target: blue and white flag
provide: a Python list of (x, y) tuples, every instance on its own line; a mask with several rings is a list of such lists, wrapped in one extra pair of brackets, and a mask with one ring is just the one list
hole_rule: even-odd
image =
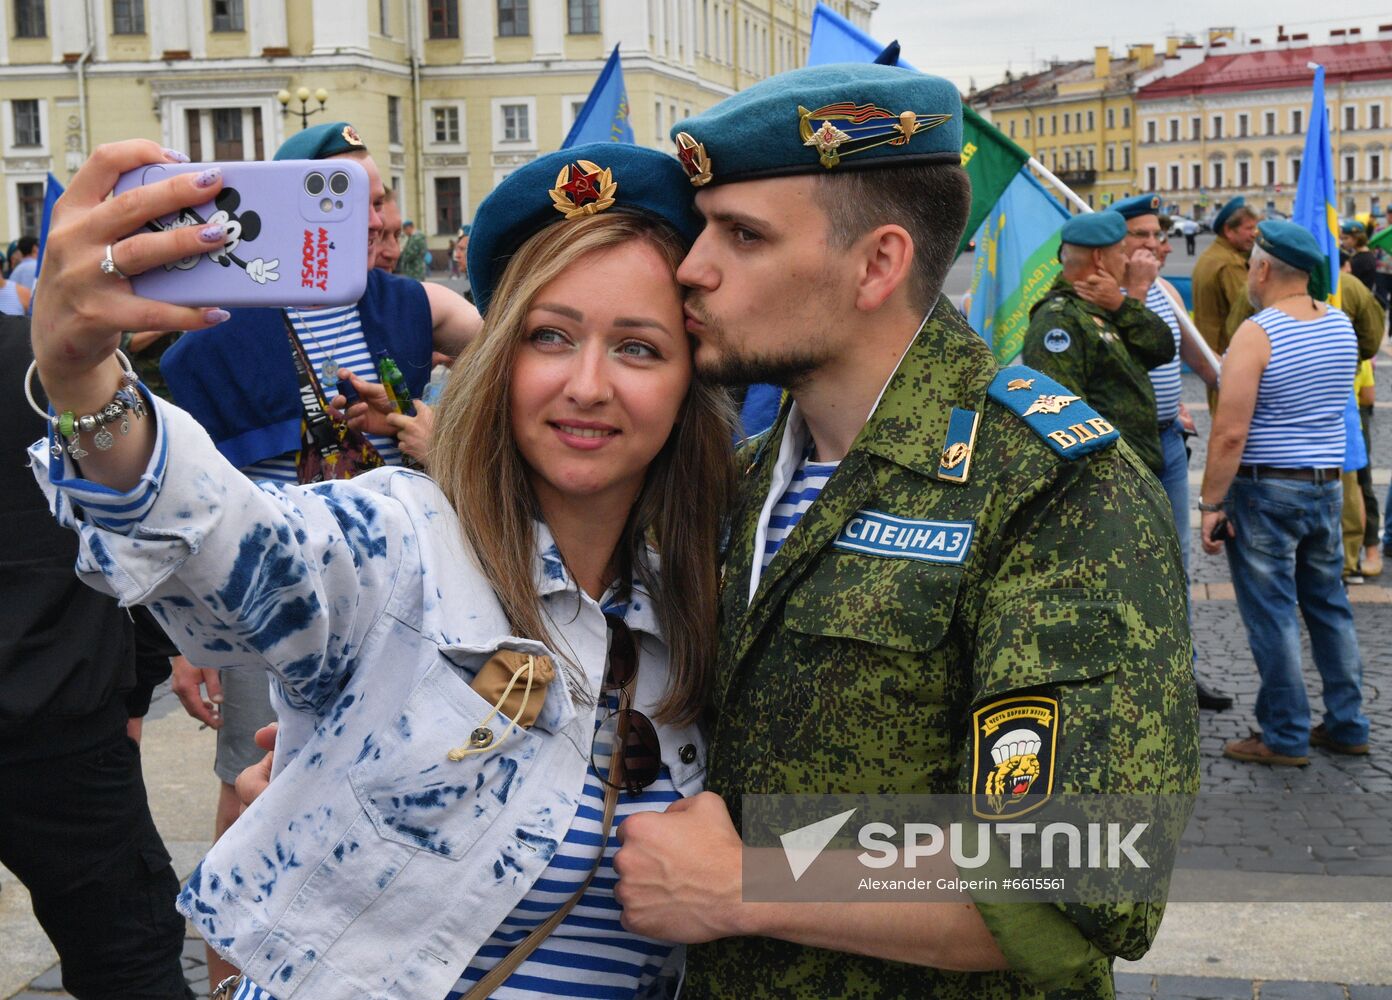
[(633, 144), (635, 139), (630, 120), (630, 109), (619, 56), (619, 47), (617, 43), (560, 148), (595, 142), (613, 142)]
[(1316, 66), (1306, 139), (1291, 219), (1310, 231), (1327, 256), (1329, 272), (1329, 301), (1337, 308), (1340, 304), (1339, 226), (1337, 213), (1334, 164), (1327, 107), (1325, 101), (1325, 67)]
[(811, 66), (835, 63), (870, 63), (876, 61), (887, 48), (864, 32), (843, 16), (825, 4), (818, 2), (813, 13), (807, 65)]
[(37, 277), (41, 269), (46, 243), (48, 237), (54, 206), (65, 190), (64, 186), (56, 179), (52, 173), (48, 173), (45, 188), (45, 192), (37, 252), (35, 277)]

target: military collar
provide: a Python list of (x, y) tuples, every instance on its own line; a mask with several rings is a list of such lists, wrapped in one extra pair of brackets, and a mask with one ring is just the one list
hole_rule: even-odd
[(1067, 297), (1085, 311), (1106, 320), (1111, 320), (1115, 313), (1095, 303), (1090, 302), (1079, 295), (1073, 283), (1060, 274), (1047, 294), (1035, 308), (1051, 297)]
[(954, 407), (978, 412), (984, 403), (984, 393), (997, 367), (989, 349), (947, 298), (941, 295), (900, 361), (870, 417), (853, 444), (851, 452), (868, 452), (927, 477), (938, 478)]
[(1245, 263), (1249, 260), (1250, 253), (1244, 253), (1230, 243), (1225, 236), (1217, 235), (1215, 239), (1215, 245), (1220, 247), (1229, 254), (1238, 258)]

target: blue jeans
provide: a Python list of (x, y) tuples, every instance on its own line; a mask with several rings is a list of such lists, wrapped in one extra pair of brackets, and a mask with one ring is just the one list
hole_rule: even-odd
[(1225, 503), (1237, 536), (1225, 545), (1238, 605), (1262, 683), (1255, 711), (1265, 745), (1278, 753), (1302, 757), (1309, 752), (1310, 708), (1302, 676), (1297, 606), (1310, 634), (1313, 658), (1323, 681), (1324, 722), (1329, 738), (1344, 744), (1366, 743), (1370, 725), (1361, 711), (1361, 660), (1350, 606), (1342, 585), (1342, 489), (1338, 480), (1322, 483), (1238, 476), (1234, 481)]
[[(1164, 463), (1161, 478), (1161, 483), (1169, 499), (1180, 547), (1187, 588), (1189, 582), (1190, 553), (1191, 539), (1188, 470), (1188, 454), (1184, 446), (1184, 439), (1180, 423), (1177, 419), (1159, 433)], [(1187, 603), (1189, 626), (1192, 635), (1193, 613), (1191, 599)], [(1196, 648), (1193, 652), (1193, 660), (1197, 659)]]
[(1389, 488), (1387, 498), (1384, 504), (1384, 521), (1382, 541), (1385, 549), (1392, 549), (1392, 484), (1389, 484)]

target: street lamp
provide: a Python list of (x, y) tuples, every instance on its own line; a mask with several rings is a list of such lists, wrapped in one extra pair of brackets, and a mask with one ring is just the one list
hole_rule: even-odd
[[(300, 86), (293, 96), (299, 101), (300, 107), (294, 111), (288, 107), (292, 97), (291, 93), (287, 90), (283, 89), (278, 92), (277, 99), (282, 106), (282, 116), (290, 114), (298, 115), (301, 119), (301, 129), (307, 127), (308, 118), (313, 114), (324, 111), (328, 96), (328, 92), (322, 88), (315, 90), (312, 95), (308, 87)], [(311, 96), (318, 102), (318, 107), (311, 109), (307, 106)]]

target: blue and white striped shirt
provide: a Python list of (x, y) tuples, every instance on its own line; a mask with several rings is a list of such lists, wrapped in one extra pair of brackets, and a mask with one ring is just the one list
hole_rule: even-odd
[(1271, 349), (1271, 358), (1262, 375), (1242, 462), (1289, 468), (1334, 468), (1343, 466), (1346, 445), (1344, 415), (1358, 366), (1357, 339), (1348, 316), (1340, 310), (1331, 308), (1319, 319), (1303, 322), (1274, 307), (1263, 310), (1251, 319), (1267, 333)]
[[(332, 400), (336, 392), (336, 382), (325, 382), (321, 371), (324, 361), (332, 356), (340, 368), (348, 368), (366, 382), (380, 383), (374, 360), (364, 338), (358, 310), (355, 305), (311, 310), (286, 309), (288, 315), (305, 350), (310, 366), (319, 379), (327, 400)], [(284, 485), (297, 483), (296, 456), (291, 453), (259, 461), (240, 470), (252, 480), (265, 480)], [(394, 438), (368, 434), (368, 438), (388, 465), (402, 465), (402, 457)]]
[(809, 444), (802, 462), (779, 501), (770, 512), (762, 564), (763, 569), (767, 569), (775, 555), (807, 510), (818, 497), (831, 476), (837, 469), (839, 462), (816, 463), (811, 460), (813, 446)]
[(1182, 387), (1180, 350), (1181, 342), (1181, 332), (1172, 301), (1157, 281), (1151, 284), (1144, 303), (1146, 307), (1165, 321), (1173, 333), (1175, 342), (1175, 356), (1171, 361), (1150, 370), (1149, 375), (1154, 393), (1158, 425), (1165, 425), (1174, 420), (1178, 415)]

